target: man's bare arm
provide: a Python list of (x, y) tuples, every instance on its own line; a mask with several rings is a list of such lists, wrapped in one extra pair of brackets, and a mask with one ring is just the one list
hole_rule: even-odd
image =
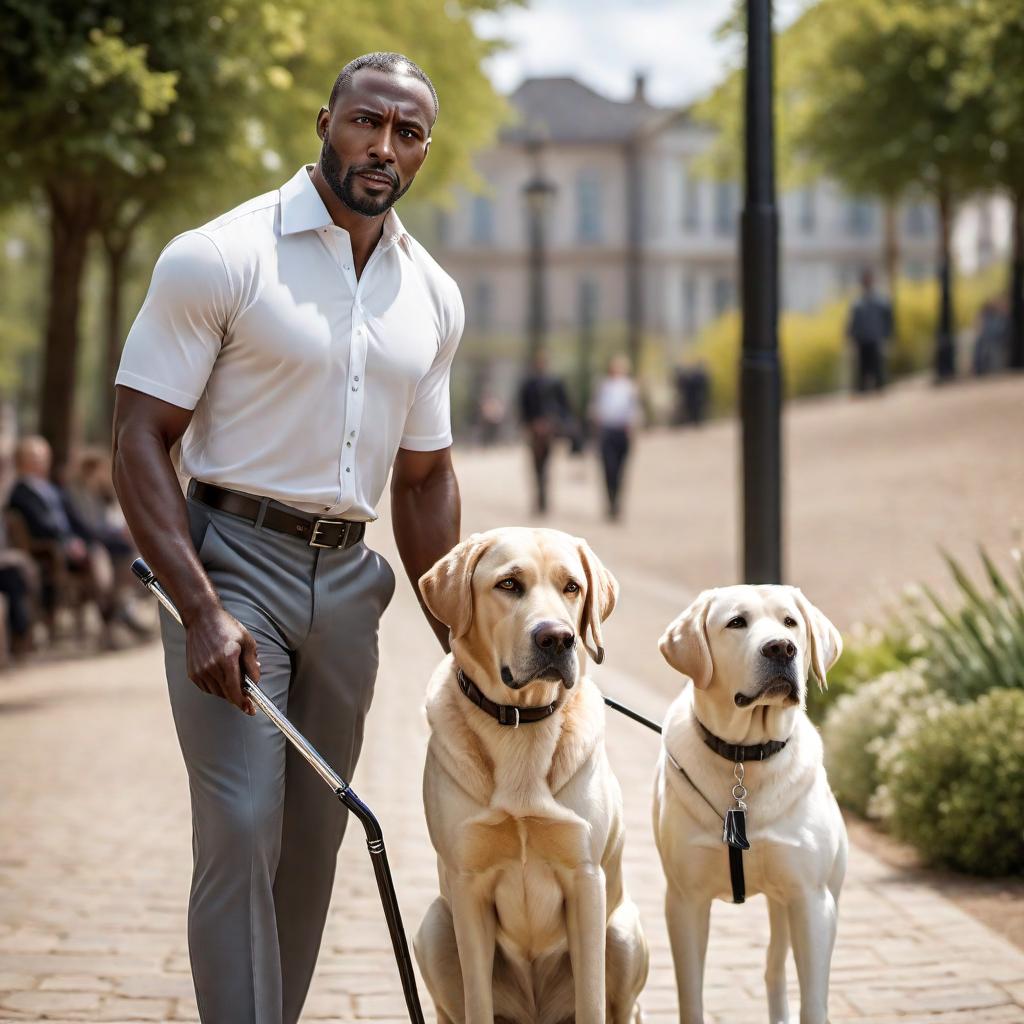
[(260, 676), (255, 643), (249, 632), (224, 610), (192, 544), (186, 506), (169, 453), (189, 425), (192, 412), (134, 390), (117, 386), (113, 432), (113, 468), (114, 486), (136, 545), (180, 610), (187, 634), (187, 659), (189, 678), (206, 692), (221, 696), (251, 715), (256, 711), (241, 690), (241, 669), (255, 681)]
[(448, 627), (433, 617), (423, 603), (418, 586), (418, 579), (460, 540), (461, 505), (458, 485), (451, 459), (451, 448), (437, 451), (423, 452), (400, 449), (393, 468), (391, 495), (393, 529), (400, 556), (429, 624), (446, 652), (450, 650)]

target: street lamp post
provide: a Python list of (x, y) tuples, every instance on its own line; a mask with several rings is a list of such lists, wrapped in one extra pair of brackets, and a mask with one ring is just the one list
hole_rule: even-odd
[(771, 0), (747, 0), (747, 64), (745, 106), (745, 203), (742, 216), (742, 315), (741, 397), (743, 484), (743, 576), (747, 583), (778, 583), (782, 581), (781, 532), (781, 375), (778, 352), (778, 218), (775, 201)]
[(546, 262), (546, 219), (549, 200), (556, 190), (554, 185), (542, 177), (539, 156), (539, 146), (532, 145), (531, 150), (534, 156), (534, 174), (523, 186), (527, 215), (529, 273), (529, 292), (527, 325), (528, 347), (528, 361), (532, 365), (535, 357), (544, 347), (547, 329)]

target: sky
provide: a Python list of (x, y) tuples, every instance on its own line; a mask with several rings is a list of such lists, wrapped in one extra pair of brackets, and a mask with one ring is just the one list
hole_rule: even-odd
[[(738, 44), (715, 39), (715, 31), (732, 10), (733, 0), (528, 0), (528, 6), (477, 16), (477, 29), (486, 38), (503, 38), (511, 45), (491, 60), (486, 70), (502, 92), (510, 92), (527, 76), (572, 75), (611, 98), (625, 99), (632, 95), (635, 72), (647, 72), (647, 96), (657, 104), (678, 105), (688, 103), (707, 93), (725, 75)], [(805, 5), (806, 0), (775, 0), (776, 27), (785, 26)]]

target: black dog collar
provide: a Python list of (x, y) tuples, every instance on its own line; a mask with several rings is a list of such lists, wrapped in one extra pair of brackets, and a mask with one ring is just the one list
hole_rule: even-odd
[(762, 761), (782, 750), (788, 743), (784, 740), (780, 741), (772, 740), (762, 744), (750, 745), (741, 745), (731, 744), (714, 735), (702, 722), (695, 718), (696, 723), (701, 731), (705, 744), (716, 753), (734, 763), (740, 763), (748, 761)]
[(464, 695), (478, 707), (492, 717), (501, 725), (516, 728), (521, 724), (533, 723), (550, 717), (561, 705), (561, 701), (557, 700), (540, 707), (519, 707), (515, 705), (498, 704), (488, 699), (477, 686), (460, 668), (457, 672), (458, 683)]

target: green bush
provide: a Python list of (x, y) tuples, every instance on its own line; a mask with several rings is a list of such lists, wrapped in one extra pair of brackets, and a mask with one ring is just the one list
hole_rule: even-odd
[(951, 705), (896, 738), (882, 754), (878, 768), (882, 781), (873, 809), (882, 813), (891, 833), (914, 844), (928, 862), (982, 875), (1024, 874), (1024, 826), (1020, 817), (1024, 803), (1024, 691), (996, 689), (965, 705)]
[(934, 693), (918, 672), (912, 669), (901, 669), (859, 686), (855, 691), (839, 698), (827, 714), (822, 731), (826, 767), (831, 788), (840, 802), (864, 816), (872, 813), (871, 801), (879, 784), (878, 757), (887, 741), (909, 723), (917, 724), (928, 715), (951, 704), (945, 695)]
[(1018, 555), (1014, 576), (1003, 575), (983, 550), (980, 554), (988, 582), (988, 588), (979, 588), (956, 560), (946, 555), (946, 561), (956, 582), (961, 601), (960, 608), (952, 608), (927, 587), (920, 588), (928, 604), (919, 601), (911, 608), (923, 631), (925, 672), (931, 683), (959, 701), (967, 701), (995, 688), (1024, 689), (1024, 571)]

